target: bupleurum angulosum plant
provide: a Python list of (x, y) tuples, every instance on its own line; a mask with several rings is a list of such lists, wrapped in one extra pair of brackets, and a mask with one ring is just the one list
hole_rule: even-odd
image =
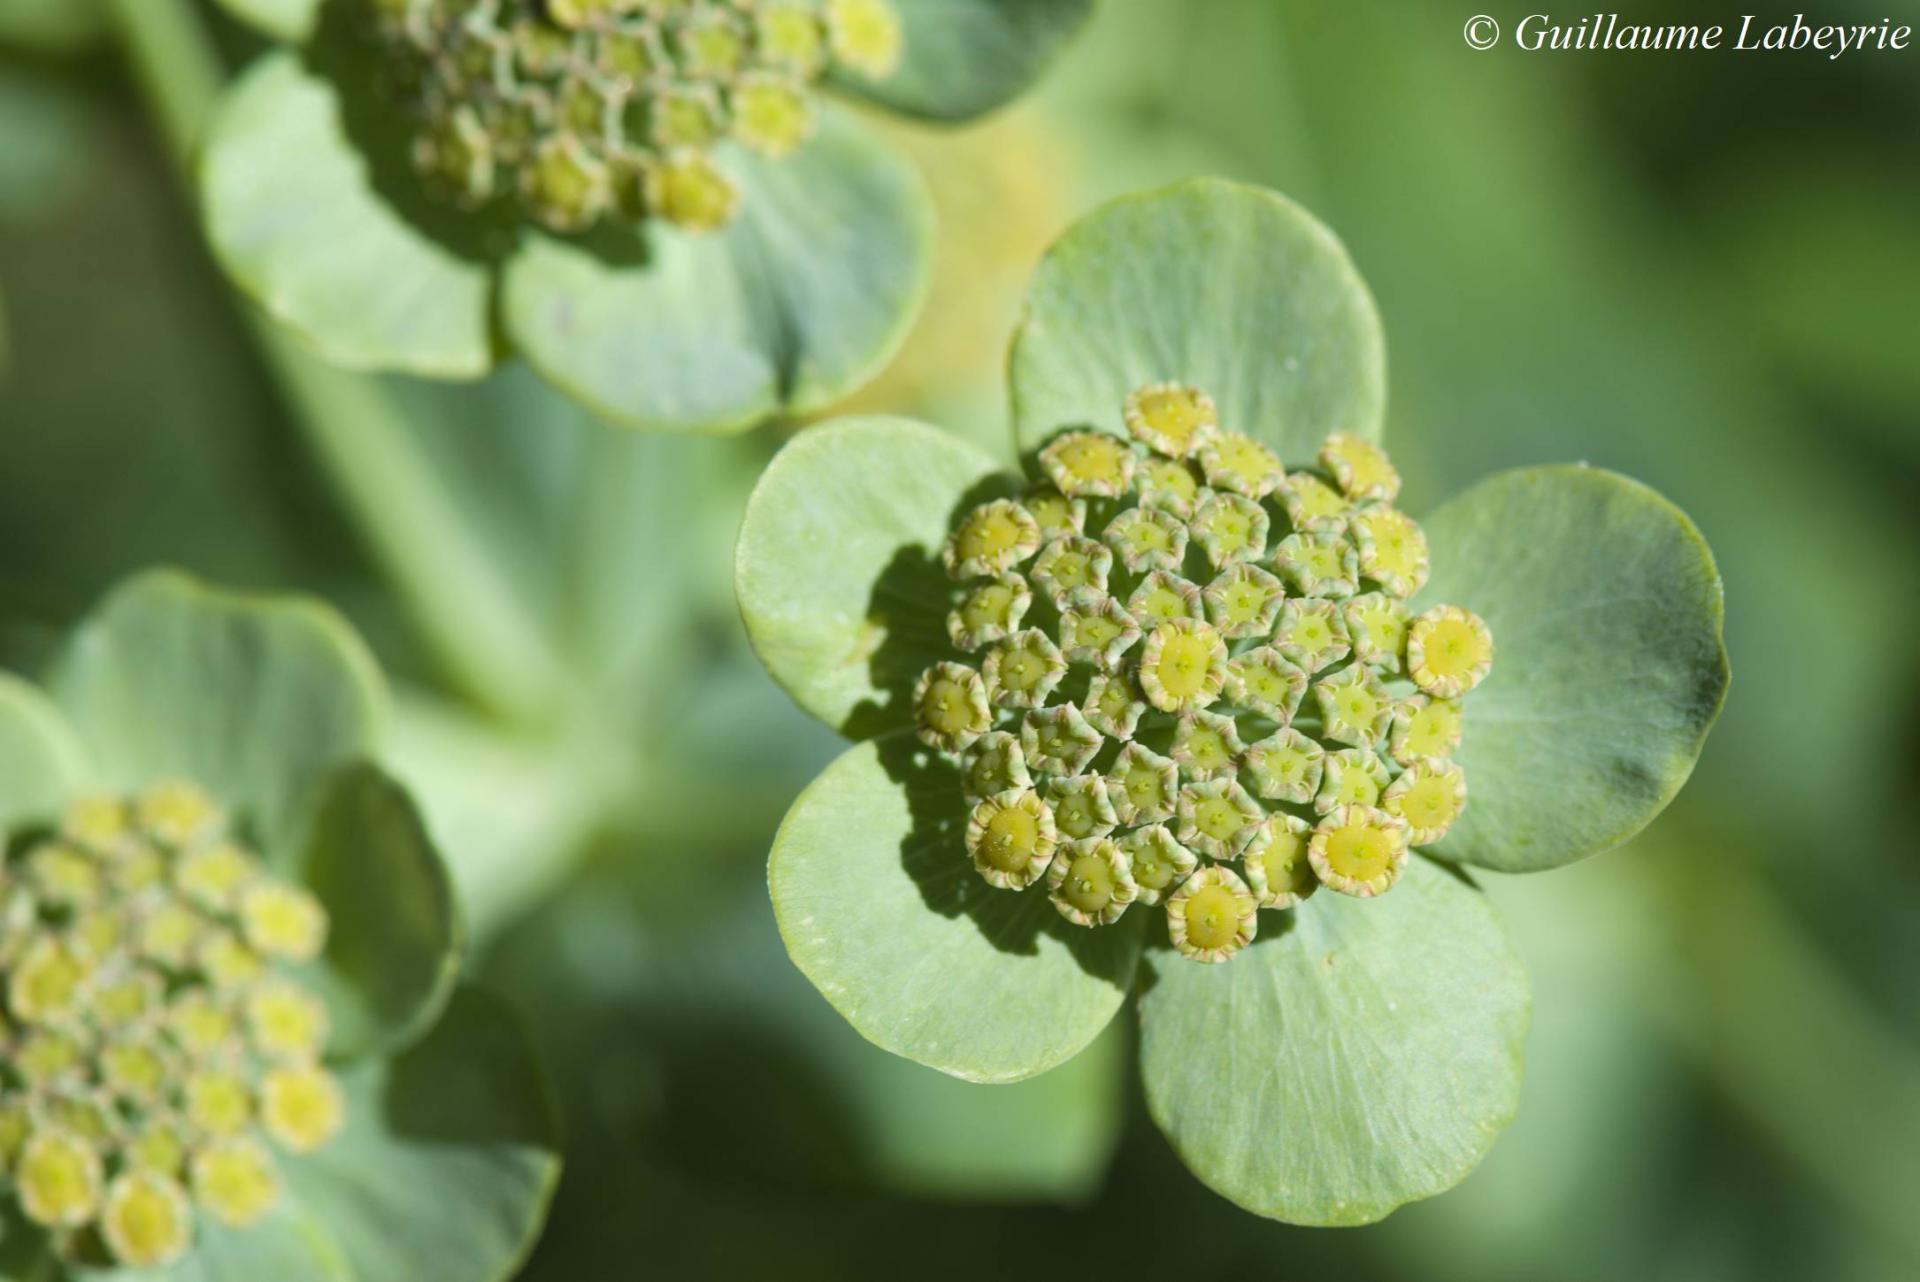
[(1622, 842), (1666, 806), (1689, 774), (1728, 686), (1720, 583), (1707, 547), (1683, 513), (1636, 481), (1586, 466), (1523, 469), (1491, 478), (1416, 523), (1383, 447), (1384, 347), (1372, 300), (1337, 240), (1294, 205), (1260, 190), (1206, 180), (1107, 206), (1067, 233), (1038, 270), (1010, 362), (1019, 472), (934, 429), (899, 418), (842, 419), (798, 435), (761, 478), (739, 539), (736, 588), (756, 652), (802, 706), (858, 741), (796, 801), (775, 842), (768, 875), (777, 918), (794, 962), (863, 1035), (887, 1049), (972, 1081), (1019, 1081), (1075, 1056), (1133, 997), (1148, 1109), (1197, 1177), (1251, 1211), (1306, 1224), (1363, 1224), (1464, 1179), (1515, 1111), (1529, 1001), (1525, 973), (1468, 869), (1546, 870)]
[(551, 1113), (526, 1044), (506, 1011), (457, 981), (461, 935), (445, 871), (404, 790), (371, 763), (386, 698), (369, 657), (342, 623), (315, 605), (214, 594), (175, 574), (148, 574), (116, 590), (61, 648), (41, 687), (0, 676), (0, 1044), (0, 1154), (7, 1277), (98, 1277), (116, 1269), (242, 1282), (409, 1276), (492, 1282), (518, 1261), (540, 1223), (557, 1169)]
[(933, 220), (924, 184), (904, 154), (829, 98), (844, 95), (911, 116), (963, 121), (1022, 92), (1089, 13), (1084, 0), (510, 0), (223, 0), (237, 14), (298, 45), (261, 57), (226, 94), (208, 129), (199, 179), (207, 233), (216, 257), (241, 290), (335, 365), (470, 380), (517, 353), (566, 394), (614, 422), (665, 430), (736, 431), (780, 413), (817, 412), (872, 377), (898, 346), (927, 287)]

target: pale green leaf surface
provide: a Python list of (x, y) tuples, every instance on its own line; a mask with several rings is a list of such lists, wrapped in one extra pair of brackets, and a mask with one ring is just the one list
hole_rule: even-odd
[(330, 928), (324, 955), (312, 966), (311, 985), (326, 1000), (333, 1026), (329, 1054), (339, 1060), (393, 1050), (405, 1044), (438, 1015), (455, 984), (463, 933), (447, 872), (409, 795), (397, 784), (369, 765), (342, 768), (328, 784), (300, 859), (299, 876), (328, 910)]
[(75, 1282), (267, 1282), (360, 1282), (328, 1234), (327, 1227), (306, 1210), (284, 1200), (260, 1222), (242, 1229), (227, 1228), (205, 1213), (196, 1217), (194, 1248), (181, 1262), (166, 1269), (67, 1268), (64, 1274)]
[(313, 32), (322, 0), (218, 0), (219, 4), (235, 17), (268, 36), (293, 43), (303, 40)]
[(268, 848), (289, 835), (295, 812), (322, 771), (371, 749), (384, 711), (385, 690), (373, 660), (352, 630), (328, 608), (299, 598), (256, 597), (214, 591), (174, 571), (144, 573), (113, 591), (74, 633), (55, 673), (52, 691), (85, 743), (105, 785), (128, 790), (168, 777), (193, 780), (255, 827)]
[(83, 782), (87, 770), (84, 749), (58, 711), (38, 688), (13, 676), (0, 673), (0, 828), (12, 828), (24, 822), (43, 821), (52, 817)]
[(903, 338), (925, 293), (932, 248), (932, 209), (921, 178), (899, 153), (844, 113), (828, 111), (815, 137), (787, 159), (767, 160), (724, 147), (715, 157), (742, 185), (739, 213), (728, 229), (704, 235), (651, 226), (632, 263), (614, 263), (581, 244), (531, 232), (505, 267), (501, 319), (520, 353), (556, 385), (614, 422), (651, 429), (716, 432), (743, 430), (777, 413), (814, 413), (848, 394), (878, 372)]
[(952, 519), (997, 472), (992, 459), (966, 443), (911, 420), (874, 417), (841, 420), (806, 430), (793, 439), (768, 466), (748, 505), (737, 548), (736, 590), (752, 646), (775, 678), (803, 708), (830, 725), (856, 737), (906, 725), (911, 685), (929, 663), (954, 656), (945, 627), (951, 589), (939, 556)]
[(896, 735), (851, 747), (798, 798), (776, 837), (768, 871), (776, 918), (793, 962), (856, 1029), (882, 1048), (969, 1081), (1008, 1082), (1030, 1077), (1074, 1057), (1108, 1025), (1132, 982), (1141, 939), (1138, 919), (1092, 932), (1065, 924), (1037, 886), (1019, 894), (990, 887), (974, 870), (962, 844), (966, 810), (956, 771), (923, 755), (909, 736)]
[(1374, 1222), (1404, 1203), (1437, 1194), (1459, 1183), (1481, 1159), (1517, 1109), (1530, 998), (1525, 969), (1483, 895), (1435, 864), (1416, 857), (1398, 886), (1375, 900), (1357, 900), (1325, 891), (1289, 915), (1261, 913), (1259, 938), (1230, 962), (1209, 967), (1157, 950), (1139, 1003), (1142, 1078), (1149, 1110), (1187, 1166), (1208, 1186), (1251, 1212), (1299, 1224), (1346, 1225)]
[(285, 1165), (290, 1194), (326, 1230), (360, 1282), (427, 1278), (440, 1282), (497, 1282), (512, 1275), (532, 1243), (560, 1169), (552, 1104), (528, 1043), (512, 1014), (497, 1000), (473, 988), (457, 989), (438, 1024), (422, 1041), (393, 1061), (368, 1061), (343, 1075), (348, 1118), (342, 1134), (316, 1153)]
[(835, 76), (841, 87), (877, 103), (908, 114), (943, 120), (965, 120), (1001, 106), (1028, 88), (1093, 10), (1093, 0), (892, 0), (901, 19), (905, 40), (902, 65), (877, 82), (844, 68)]
[(289, 50), (263, 56), (231, 89), (211, 124), (199, 178), (208, 236), (216, 257), (243, 292), (333, 363), (355, 369), (388, 370), (427, 377), (474, 378), (494, 364), (490, 328), (491, 262), (451, 246), (425, 229), (425, 203), (404, 213), (377, 184), (373, 165), (349, 132), (339, 93)]
[(1415, 607), (1447, 602), (1475, 611), (1488, 623), (1496, 646), (1491, 674), (1465, 700), (1465, 734), (1457, 755), (1470, 787), (1467, 810), (1434, 852), (1447, 858), (1515, 873), (1551, 868), (1611, 847), (1631, 837), (1665, 808), (1690, 774), (1725, 697), (1731, 673), (1722, 640), (1723, 592), (1711, 552), (1687, 516), (1647, 486), (1615, 474), (1580, 466), (1522, 469), (1494, 476), (1443, 506), (1424, 524), (1432, 547), (1433, 575)]
[(1080, 221), (1048, 252), (1033, 281), (1011, 359), (1015, 433), (1021, 450), (1033, 449), (1058, 430), (1089, 426), (1124, 434), (1123, 407), (1127, 395), (1143, 385), (1174, 379), (1200, 386), (1214, 396), (1224, 426), (1262, 438), (1295, 465), (1310, 460), (1324, 436), (1337, 430), (1377, 439), (1385, 404), (1384, 348), (1380, 320), (1364, 283), (1335, 235), (1297, 206), (1272, 192), (1215, 179), (1199, 179), (1156, 193), (1119, 199)]

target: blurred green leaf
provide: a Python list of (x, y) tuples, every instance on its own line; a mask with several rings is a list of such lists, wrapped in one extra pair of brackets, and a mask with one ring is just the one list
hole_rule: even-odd
[(1832, 401), (1855, 408), (1909, 449), (1920, 450), (1920, 363), (1913, 359), (1911, 299), (1920, 295), (1920, 247), (1912, 233), (1920, 211), (1920, 183), (1878, 151), (1829, 139), (1792, 148), (1770, 145), (1763, 157), (1744, 156), (1703, 185), (1708, 193), (1703, 240), (1721, 256), (1728, 270), (1733, 303), (1782, 362)]
[[(22, 67), (0, 64), (0, 223), (30, 223), (44, 219), (79, 196), (98, 157), (92, 107), (81, 92), (63, 80)], [(4, 39), (4, 19), (0, 19), (0, 39)]]
[(1465, 732), (1457, 758), (1469, 781), (1468, 809), (1433, 851), (1443, 857), (1516, 873), (1550, 868), (1617, 845), (1641, 829), (1671, 801), (1690, 774), (1726, 695), (1730, 674), (1723, 638), (1723, 589), (1709, 549), (1686, 515), (1652, 490), (1616, 474), (1576, 467), (1522, 469), (1493, 477), (1441, 508), (1427, 524), (1435, 573), (1412, 608), (1448, 602), (1479, 613), (1493, 632), (1493, 671), (1465, 700)]
[(462, 930), (448, 875), (408, 794), (371, 765), (346, 766), (329, 780), (296, 866), (300, 877), (325, 906), (330, 921), (326, 949), (309, 977), (315, 990), (326, 1000), (333, 1024), (328, 1056), (344, 1060), (399, 1050), (435, 1020), (450, 995), (459, 969)]
[(774, 162), (727, 147), (716, 158), (742, 185), (739, 214), (725, 231), (705, 235), (651, 227), (630, 264), (613, 264), (584, 245), (530, 231), (505, 268), (501, 304), (503, 325), (527, 360), (562, 389), (616, 422), (643, 428), (710, 432), (742, 430), (778, 413), (805, 414), (821, 410), (871, 378), (897, 349), (923, 298), (932, 254), (932, 215), (923, 181), (898, 152), (843, 112), (826, 112), (817, 135), (793, 156)]
[(290, 43), (297, 43), (310, 35), (316, 24), (318, 13), (324, 0), (216, 0), (219, 5), (235, 17), (266, 35)]
[(51, 684), (56, 700), (72, 721), (108, 785), (126, 790), (174, 776), (193, 780), (256, 827), (262, 844), (270, 848), (288, 836), (295, 811), (324, 771), (371, 749), (385, 708), (382, 678), (356, 634), (329, 609), (303, 599), (243, 596), (205, 588), (183, 574), (161, 571), (139, 575), (111, 593), (73, 634)]
[(98, 35), (102, 24), (97, 0), (7, 0), (0, 8), (0, 44), (10, 44), (35, 51), (68, 52), (80, 48)]
[(83, 748), (57, 710), (37, 687), (10, 675), (0, 673), (0, 825), (10, 829), (23, 822), (50, 818), (83, 782), (87, 770)]
[(793, 961), (858, 1032), (882, 1048), (972, 1082), (1010, 1082), (1028, 1078), (1064, 1062), (1085, 1048), (1111, 1020), (1129, 990), (1142, 938), (1137, 921), (1094, 933), (1065, 925), (1038, 888), (1017, 895), (990, 887), (976, 874), (961, 842), (966, 810), (954, 769), (922, 757), (908, 736), (898, 735), (853, 746), (798, 797), (775, 840), (768, 868), (776, 918)]
[(474, 988), (460, 988), (427, 1038), (393, 1061), (369, 1061), (343, 1074), (347, 1125), (333, 1143), (288, 1165), (285, 1174), (294, 1201), (321, 1224), (357, 1279), (441, 1279), (445, 1282), (497, 1282), (515, 1272), (531, 1245), (558, 1176), (556, 1118), (526, 1038), (502, 1003)]
[(772, 675), (807, 711), (851, 736), (866, 736), (909, 723), (905, 694), (928, 663), (952, 656), (945, 623), (950, 585), (938, 557), (954, 515), (996, 471), (992, 460), (973, 447), (912, 420), (860, 417), (809, 429), (790, 441), (765, 472), (748, 506), (736, 553), (735, 576), (741, 612), (756, 652)]
[(891, 0), (901, 19), (905, 40), (903, 64), (883, 80), (873, 80), (842, 68), (834, 77), (841, 87), (875, 102), (909, 114), (944, 120), (962, 120), (994, 109), (1021, 93), (1043, 70), (1094, 9), (1094, 0)]
[(227, 92), (210, 127), (200, 170), (200, 195), (213, 252), (236, 284), (274, 319), (297, 333), (329, 361), (348, 368), (390, 370), (426, 377), (475, 378), (495, 362), (490, 329), (491, 263), (450, 248), (393, 205), (377, 187), (373, 167), (348, 135), (339, 95), (331, 83), (303, 66), (299, 54), (284, 50), (265, 55)]
[(1258, 1214), (1307, 1225), (1369, 1224), (1409, 1201), (1435, 1195), (1457, 1184), (1482, 1159), (1517, 1107), (1530, 996), (1526, 974), (1493, 911), (1478, 892), (1424, 859), (1415, 858), (1395, 891), (1367, 902), (1325, 893), (1285, 918), (1267, 917), (1264, 932), (1228, 965), (1198, 966), (1168, 951), (1153, 952), (1140, 1003), (1142, 1075), (1149, 1109), (1183, 1159), (1207, 1186)]
[(1224, 426), (1261, 437), (1290, 461), (1310, 458), (1326, 435), (1339, 430), (1377, 439), (1384, 409), (1385, 377), (1381, 323), (1363, 281), (1334, 235), (1293, 203), (1272, 193), (1218, 180), (1195, 180), (1158, 193), (1118, 200), (1077, 223), (1052, 249), (1035, 275), (1011, 360), (1015, 432), (1021, 449), (1035, 448), (1061, 428), (1090, 426), (1123, 434), (1122, 408), (1131, 391), (1172, 379), (1200, 386), (1215, 398)]

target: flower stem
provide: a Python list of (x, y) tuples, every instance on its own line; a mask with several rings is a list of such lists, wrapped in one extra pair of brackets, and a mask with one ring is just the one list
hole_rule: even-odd
[[(269, 322), (249, 316), (248, 328), (267, 368), (382, 569), (447, 679), (460, 694), (488, 712), (527, 725), (541, 725), (558, 705), (563, 673), (550, 644), (530, 620), (530, 610), (474, 544), (416, 442), (406, 417), (378, 381), (332, 368), (311, 356)], [(207, 28), (189, 0), (107, 0), (107, 8), (128, 62), (183, 182), (191, 184), (198, 142), (224, 86), (226, 75)]]

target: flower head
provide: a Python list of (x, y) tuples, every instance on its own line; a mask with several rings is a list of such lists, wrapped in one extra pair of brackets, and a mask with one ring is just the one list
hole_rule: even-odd
[(327, 1008), (283, 967), (316, 957), (325, 940), (328, 915), (308, 890), (279, 879), (233, 834), (220, 807), (192, 783), (167, 780), (133, 797), (92, 796), (70, 806), (56, 834), (26, 848), (0, 879), (0, 947), (13, 1081), (0, 1089), (0, 1116), (18, 1125), (14, 1190), (23, 1214), (69, 1245), (92, 1228), (118, 1263), (153, 1268), (178, 1260), (193, 1244), (192, 1203), (228, 1224), (244, 1227), (268, 1211), (278, 1196), (277, 1161), (258, 1135), (291, 1157), (326, 1146), (345, 1121), (345, 1098), (320, 1059), (328, 1032)]
[(709, 154), (727, 139), (769, 158), (789, 155), (810, 137), (817, 117), (812, 84), (836, 66), (878, 82), (898, 68), (904, 48), (903, 25), (889, 0), (774, 0), (752, 5), (695, 0), (666, 4), (643, 0), (501, 0), (453, 5), (427, 0), (371, 0), (371, 29), (387, 61), (389, 81), (414, 129), (413, 159), (423, 183), (446, 200), (469, 209), (512, 200), (527, 217), (556, 232), (579, 232), (609, 217), (658, 218), (691, 231), (715, 231), (734, 219), (740, 192)]
[[(913, 697), (921, 740), (961, 760), (965, 792), (975, 803), (967, 847), (990, 884), (1020, 890), (1047, 874), (1055, 907), (1080, 926), (1106, 925), (1134, 900), (1163, 905), (1187, 956), (1223, 961), (1251, 936), (1253, 909), (1297, 907), (1318, 886), (1368, 898), (1393, 886), (1411, 843), (1438, 840), (1465, 804), (1465, 776), (1447, 760), (1459, 739), (1459, 696), (1484, 674), (1492, 640), (1475, 615), (1443, 605), (1409, 622), (1402, 598), (1427, 575), (1426, 540), (1413, 520), (1389, 506), (1399, 481), (1381, 449), (1356, 437), (1331, 438), (1313, 468), (1290, 471), (1265, 443), (1221, 428), (1213, 401), (1201, 388), (1166, 383), (1139, 389), (1121, 410), (1133, 440), (1082, 430), (1056, 436), (1038, 455), (1050, 481), (1020, 500), (996, 499), (964, 512), (953, 525), (943, 560), (957, 588), (948, 634), (973, 660), (927, 667)], [(1054, 607), (1031, 612), (1030, 582)]]

